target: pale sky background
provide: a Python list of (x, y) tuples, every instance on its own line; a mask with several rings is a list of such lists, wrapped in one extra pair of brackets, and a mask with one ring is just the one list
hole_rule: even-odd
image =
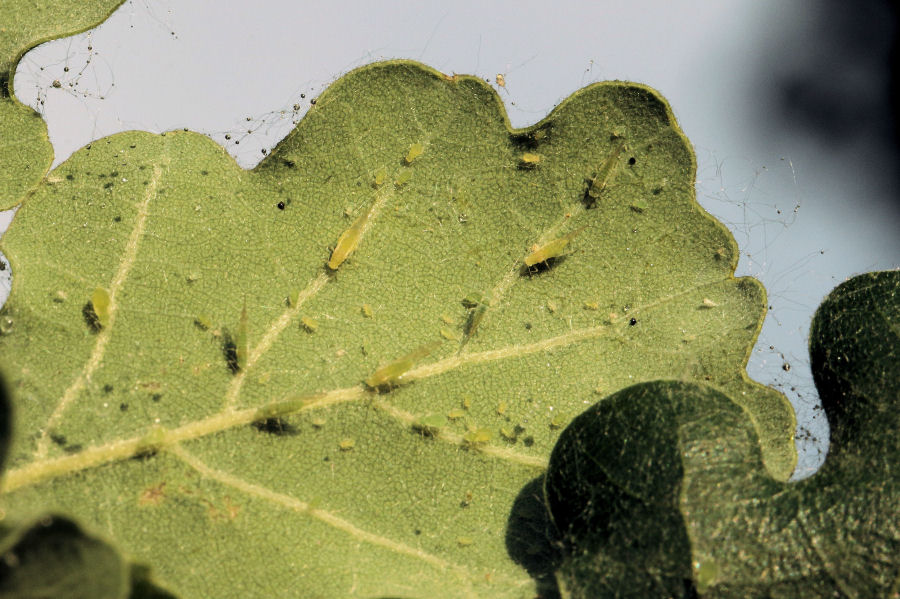
[[(288, 132), (318, 94), (343, 73), (369, 62), (390, 58), (414, 58), (446, 73), (476, 74), (493, 82), (502, 73), (507, 86), (498, 89), (515, 127), (537, 122), (570, 93), (591, 82), (612, 79), (639, 81), (658, 89), (668, 100), (698, 155), (698, 201), (732, 230), (743, 254), (736, 274), (757, 276), (769, 291), (771, 310), (747, 370), (753, 378), (783, 390), (796, 406), (801, 427), (819, 441), (802, 441), (798, 476), (808, 475), (823, 459), (828, 426), (817, 411), (806, 346), (810, 317), (825, 294), (848, 277), (866, 271), (897, 268), (900, 261), (900, 211), (898, 207), (898, 150), (890, 114), (888, 56), (895, 22), (887, 3), (798, 0), (636, 1), (550, 2), (319, 2), (267, 1), (244, 4), (208, 0), (130, 0), (94, 31), (39, 46), (24, 57), (15, 76), (15, 95), (44, 114), (59, 163), (91, 140), (132, 128), (159, 132), (184, 127), (210, 135), (249, 169)], [(0, 299), (8, 294), (9, 278), (0, 280)], [(13, 213), (0, 214), (2, 230)]]

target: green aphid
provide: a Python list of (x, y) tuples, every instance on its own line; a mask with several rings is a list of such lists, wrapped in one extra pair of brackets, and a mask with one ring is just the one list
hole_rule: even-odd
[(457, 420), (462, 418), (467, 414), (464, 410), (460, 408), (456, 408), (451, 410), (447, 414), (447, 418), (451, 420)]
[(98, 287), (92, 292), (91, 299), (91, 303), (94, 313), (97, 317), (97, 321), (101, 328), (108, 327), (110, 316), (110, 303), (111, 301), (109, 293), (105, 288)]
[(212, 328), (212, 324), (211, 320), (208, 315), (200, 314), (195, 317), (194, 322), (195, 326), (196, 326), (202, 330), (208, 330)]
[(562, 237), (553, 240), (540, 246), (533, 247), (530, 253), (525, 257), (524, 262), (525, 266), (530, 267), (547, 261), (553, 258), (559, 257), (571, 241), (587, 227), (583, 226), (573, 231)]
[(554, 429), (561, 428), (565, 423), (566, 419), (561, 413), (557, 413), (550, 421), (550, 427)]
[(647, 209), (649, 205), (645, 199), (641, 198), (636, 198), (631, 204), (631, 209), (636, 212), (641, 213)]
[(340, 266), (352, 253), (358, 246), (364, 228), (369, 218), (369, 212), (367, 211), (361, 214), (348, 229), (341, 234), (333, 251), (330, 259), (327, 264), (328, 268), (333, 271), (337, 270)]
[(383, 184), (387, 177), (387, 172), (384, 167), (380, 167), (376, 172), (374, 178), (374, 183), (376, 187)]
[(463, 300), (463, 305), (469, 307), (469, 314), (463, 330), (464, 336), (463, 342), (466, 342), (473, 336), (484, 317), (489, 307), (490, 297), (488, 294), (484, 294), (472, 293)]
[(614, 176), (618, 165), (618, 158), (625, 146), (624, 142), (620, 142), (601, 166), (596, 176), (591, 179), (591, 183), (588, 189), (588, 195), (593, 199), (599, 198), (602, 193)]
[(477, 428), (473, 428), (463, 435), (463, 440), (467, 445), (472, 447), (484, 444), (491, 440), (493, 433), (490, 429), (482, 427)]
[(361, 312), (364, 317), (369, 318), (373, 318), (373, 311), (370, 304), (366, 303), (361, 306)]
[(422, 428), (435, 430), (439, 429), (447, 424), (447, 419), (444, 415), (433, 413), (435, 414), (430, 414), (420, 419), (417, 424)]
[(402, 382), (402, 378), (412, 369), (416, 362), (427, 356), (435, 350), (442, 343), (439, 341), (434, 341), (418, 348), (412, 352), (379, 368), (363, 382), (371, 389), (389, 389), (397, 385)]
[(318, 329), (319, 326), (317, 321), (307, 316), (303, 316), (300, 320), (301, 327), (309, 333), (315, 333)]
[(408, 164), (411, 164), (413, 161), (424, 153), (425, 149), (424, 145), (420, 142), (417, 142), (410, 147), (404, 161)]
[(248, 318), (246, 306), (245, 300), (235, 337), (235, 354), (237, 367), (239, 371), (245, 371), (249, 355), (248, 338)]
[(291, 307), (296, 307), (298, 304), (300, 291), (296, 289), (290, 292), (288, 300)]
[(399, 173), (396, 179), (395, 183), (399, 186), (405, 185), (412, 177), (412, 170), (404, 170)]

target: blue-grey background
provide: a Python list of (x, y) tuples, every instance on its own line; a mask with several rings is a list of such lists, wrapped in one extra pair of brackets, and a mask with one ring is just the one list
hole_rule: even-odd
[[(900, 262), (897, 129), (891, 101), (896, 83), (896, 15), (889, 1), (757, 0), (675, 1), (669, 0), (396, 2), (217, 2), (213, 0), (129, 0), (96, 30), (40, 46), (23, 57), (13, 82), (16, 96), (45, 115), (58, 164), (91, 140), (130, 128), (157, 131), (186, 127), (210, 135), (249, 169), (288, 132), (317, 95), (341, 74), (370, 61), (392, 58), (414, 58), (445, 72), (476, 74), (496, 85), (515, 127), (534, 123), (573, 91), (591, 82), (610, 79), (639, 81), (657, 88), (669, 101), (698, 155), (697, 197), (702, 205), (730, 227), (743, 251), (737, 274), (759, 277), (768, 289), (771, 309), (747, 370), (756, 379), (784, 390), (798, 410), (799, 476), (806, 476), (824, 459), (828, 426), (819, 413), (805, 345), (812, 311), (828, 291), (854, 273), (897, 267)], [(0, 280), (0, 299), (5, 299), (10, 281)], [(3, 230), (13, 212), (0, 215)]]

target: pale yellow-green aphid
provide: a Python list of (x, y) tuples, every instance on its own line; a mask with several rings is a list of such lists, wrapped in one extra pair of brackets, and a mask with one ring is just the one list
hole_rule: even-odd
[(466, 444), (470, 446), (476, 446), (490, 441), (493, 436), (493, 433), (490, 429), (482, 427), (472, 427), (468, 432), (463, 435), (463, 439)]
[(624, 141), (617, 145), (609, 156), (601, 166), (596, 176), (591, 180), (591, 184), (588, 190), (588, 195), (594, 199), (598, 199), (615, 174), (616, 169), (618, 165), (618, 159), (619, 155), (625, 147)]
[(464, 410), (460, 408), (456, 408), (451, 410), (447, 414), (447, 418), (451, 420), (456, 420), (464, 417), (466, 414)]
[(97, 287), (92, 293), (91, 298), (91, 304), (98, 323), (102, 327), (106, 327), (109, 323), (109, 316), (110, 296), (107, 290), (101, 287)]
[(341, 451), (348, 451), (352, 450), (355, 446), (355, 440), (350, 438), (344, 438), (339, 443), (339, 447)]
[(388, 389), (395, 386), (400, 383), (408, 371), (412, 369), (416, 362), (433, 352), (441, 343), (440, 341), (434, 341), (418, 348), (412, 352), (379, 368), (363, 382), (371, 389)]
[(387, 172), (384, 167), (380, 167), (375, 173), (374, 182), (375, 186), (379, 186), (383, 184), (387, 176)]
[(520, 157), (520, 162), (523, 167), (535, 167), (542, 161), (542, 156), (538, 154), (529, 152), (524, 152)]
[(242, 371), (246, 369), (249, 352), (248, 341), (248, 318), (245, 300), (235, 338), (235, 351), (237, 370)]
[(412, 171), (407, 169), (400, 172), (396, 179), (395, 183), (400, 186), (404, 185), (411, 179), (412, 175)]
[(524, 259), (525, 266), (530, 267), (545, 262), (550, 259), (559, 257), (574, 237), (581, 233), (585, 227), (584, 226), (573, 231), (562, 237), (553, 240), (533, 249)]
[(337, 270), (340, 266), (352, 253), (357, 248), (363, 229), (369, 218), (369, 212), (367, 211), (361, 214), (353, 223), (350, 227), (341, 234), (329, 260), (327, 264), (328, 268), (333, 271)]
[(424, 153), (425, 149), (424, 145), (420, 142), (417, 142), (410, 147), (404, 161), (408, 164), (411, 164), (413, 161)]
[(361, 310), (362, 315), (367, 318), (372, 318), (373, 316), (373, 311), (370, 305), (370, 304), (367, 303), (362, 305)]
[(303, 329), (304, 329), (309, 333), (313, 333), (317, 331), (319, 325), (317, 321), (307, 316), (303, 316), (300, 320), (300, 323)]

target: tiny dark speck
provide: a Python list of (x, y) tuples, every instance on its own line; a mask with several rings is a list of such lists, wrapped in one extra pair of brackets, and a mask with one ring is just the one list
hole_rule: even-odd
[(636, 162), (636, 161), (635, 157), (631, 157), (628, 161), (629, 166), (630, 165), (634, 165)]
[(532, 324), (530, 323), (525, 323), (525, 325), (524, 325), (526, 330), (531, 330), (532, 326)]
[(414, 532), (415, 535), (421, 535), (421, 532), (423, 532), (419, 529), (415, 529)]
[(127, 411), (129, 407), (127, 403), (121, 403), (119, 407), (120, 411), (124, 412)]
[(115, 221), (113, 222), (121, 222), (122, 218), (121, 216), (115, 216), (113, 220)]
[(638, 323), (637, 322), (636, 318), (631, 318), (629, 322), (630, 326), (634, 326)]
[(284, 210), (285, 208), (285, 204), (283, 201), (279, 201), (281, 202), (278, 202), (277, 206), (279, 210)]

